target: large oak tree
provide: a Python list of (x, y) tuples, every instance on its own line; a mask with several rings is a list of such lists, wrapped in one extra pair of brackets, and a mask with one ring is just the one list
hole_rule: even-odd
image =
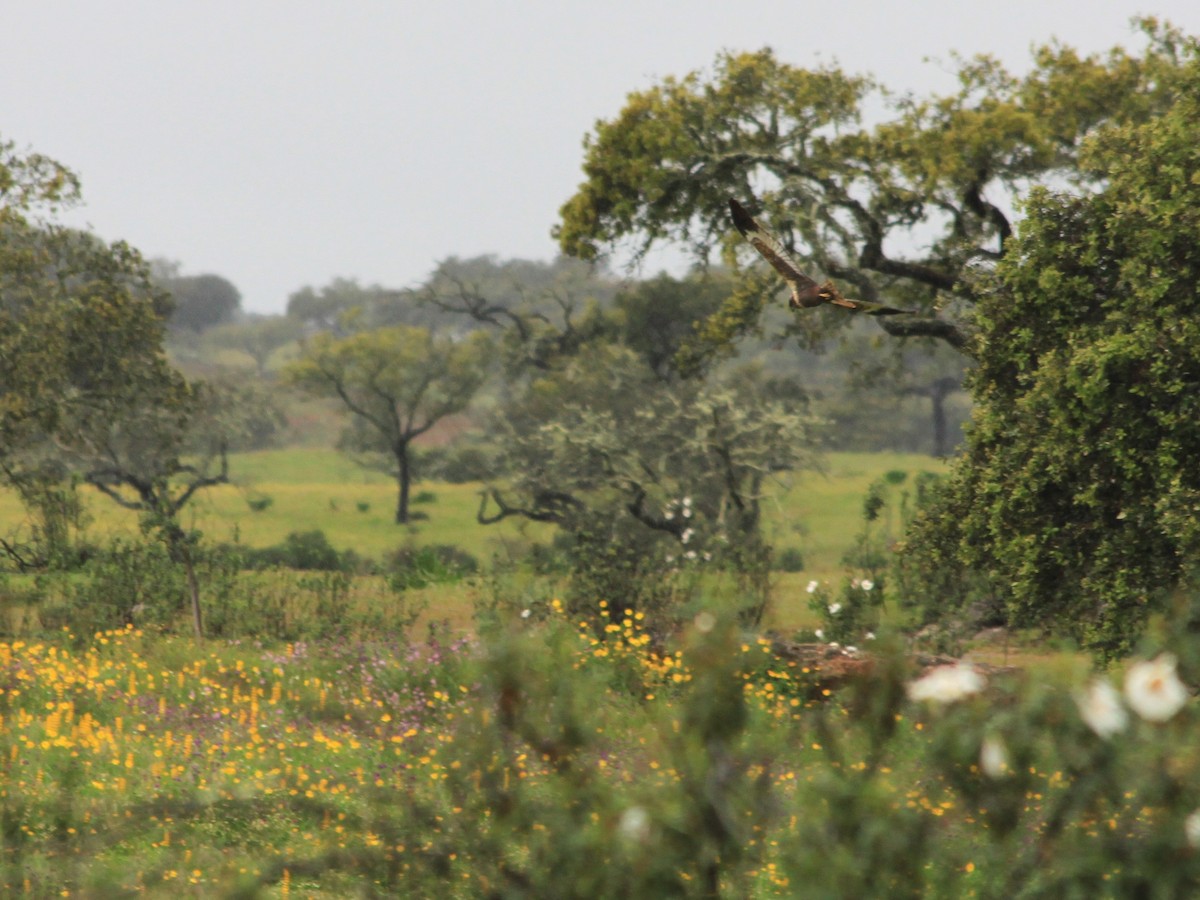
[[(840, 280), (846, 295), (923, 310), (923, 315), (881, 318), (878, 325), (893, 335), (928, 335), (967, 351), (969, 330), (962, 313), (979, 297), (980, 279), (1006, 252), (1013, 233), (1012, 205), (1035, 184), (1091, 184), (1095, 177), (1077, 163), (1083, 138), (1108, 126), (1141, 122), (1162, 109), (1193, 45), (1177, 31), (1150, 20), (1140, 23), (1146, 44), (1139, 54), (1117, 49), (1088, 57), (1058, 43), (1037, 49), (1030, 72), (1018, 77), (990, 58), (958, 59), (958, 90), (928, 97), (891, 96), (869, 77), (852, 75), (834, 66), (806, 69), (784, 63), (771, 51), (720, 54), (711, 71), (693, 72), (632, 94), (616, 118), (599, 122), (585, 140), (584, 181), (562, 208), (555, 234), (564, 252), (590, 259), (629, 245), (638, 255), (663, 240), (687, 247), (699, 260), (721, 245), (732, 262), (740, 246), (729, 223), (728, 197), (748, 203), (815, 272)], [(706, 328), (693, 355), (705, 356), (757, 325), (764, 303), (780, 286), (773, 273), (757, 265)], [(827, 310), (796, 315), (796, 330), (810, 333), (846, 320), (845, 314)], [(867, 109), (887, 112), (867, 122)]]

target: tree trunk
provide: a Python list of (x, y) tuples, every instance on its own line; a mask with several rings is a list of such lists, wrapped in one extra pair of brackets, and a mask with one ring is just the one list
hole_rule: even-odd
[(945, 395), (935, 391), (931, 396), (933, 427), (933, 450), (932, 455), (937, 458), (945, 457), (946, 430)]
[(190, 598), (193, 624), (196, 640), (199, 642), (203, 641), (203, 626), (198, 581), (195, 571), (191, 548), (185, 546), (183, 550), (183, 557)]
[(398, 497), (395, 518), (395, 524), (407, 524), (409, 517), (409, 496), (411, 479), (410, 462), (407, 442), (394, 448), (397, 466)]
[(943, 378), (934, 382), (931, 386), (929, 392), (932, 408), (933, 444), (932, 455), (937, 458), (944, 458), (948, 453), (948, 430), (945, 406), (945, 400), (958, 386), (957, 379)]
[(186, 534), (174, 519), (174, 513), (157, 513), (154, 523), (166, 545), (172, 561), (183, 565), (186, 578), (194, 632), (197, 642), (203, 641), (203, 621), (198, 580), (195, 569), (192, 547)]

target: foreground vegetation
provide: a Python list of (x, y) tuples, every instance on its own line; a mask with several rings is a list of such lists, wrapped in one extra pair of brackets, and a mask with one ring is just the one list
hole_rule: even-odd
[[(1200, 879), (1197, 716), (1166, 656), (1152, 672), (1130, 667), (1124, 699), (1074, 664), (1023, 676), (945, 668), (921, 679), (891, 647), (848, 684), (707, 612), (665, 641), (649, 634), (640, 615), (580, 623), (556, 602), (496, 619), (473, 641), (439, 639), (264, 645), (244, 641), (204, 645), (135, 629), (0, 645), (0, 883), (6, 896), (438, 896), (443, 897), (780, 896), (843, 897), (1182, 896)], [(1195, 671), (1196, 657), (1184, 655), (1183, 671)]]

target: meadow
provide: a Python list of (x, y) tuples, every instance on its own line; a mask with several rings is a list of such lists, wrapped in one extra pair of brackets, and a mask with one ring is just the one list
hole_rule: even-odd
[[(231, 542), (258, 548), (279, 544), (291, 533), (322, 529), (332, 546), (378, 560), (403, 546), (455, 545), (475, 557), (487, 569), (494, 562), (520, 561), (532, 541), (549, 541), (553, 532), (549, 526), (512, 519), (488, 527), (476, 523), (480, 485), (419, 482), (413, 496), (428, 495), (431, 502), (417, 502), (413, 509), (425, 518), (400, 527), (393, 522), (395, 484), (385, 475), (362, 468), (334, 449), (295, 448), (234, 455), (231, 459), (231, 484), (201, 492), (185, 510), (184, 519), (210, 542)], [(843, 560), (863, 528), (862, 505), (869, 487), (891, 473), (906, 473), (876, 530), (881, 541), (900, 535), (899, 507), (919, 473), (943, 474), (947, 464), (923, 455), (889, 453), (828, 453), (820, 471), (797, 473), (777, 482), (765, 506), (766, 530), (779, 555), (792, 549), (804, 560), (802, 570), (774, 573), (775, 602), (770, 614), (771, 625), (790, 630), (815, 624), (803, 588), (813, 579), (834, 583), (849, 571)], [(137, 515), (84, 488), (81, 492), (87, 514), (86, 536), (96, 541), (117, 537), (140, 540)], [(415, 594), (417, 601), (429, 605), (430, 617), (449, 620), (456, 629), (468, 630), (476, 590), (464, 585), (436, 586)], [(26, 515), (15, 495), (0, 490), (0, 534), (19, 534)], [(358, 593), (380, 599), (376, 581), (358, 578)]]
[(882, 650), (872, 667), (844, 685), (713, 615), (702, 614), (668, 646), (657, 645), (637, 615), (596, 628), (553, 604), (542, 615), (513, 618), (476, 639), (442, 642), (437, 637), (272, 646), (245, 642), (202, 644), (133, 630), (0, 644), (0, 888), (4, 896), (441, 897), (1183, 897), (1200, 875), (1200, 813), (1196, 813), (1200, 720), (1184, 701), (1153, 705), (1156, 688), (1126, 688), (1126, 700), (1075, 663), (1037, 678), (946, 669), (918, 680), (901, 655)]
[[(418, 482), (413, 494), (431, 493), (431, 503), (417, 503), (414, 508), (429, 517), (402, 527), (394, 524), (395, 484), (388, 476), (358, 466), (334, 449), (300, 448), (237, 454), (231, 456), (231, 483), (201, 493), (184, 511), (189, 525), (199, 528), (210, 541), (238, 541), (253, 548), (279, 543), (291, 532), (323, 528), (334, 546), (375, 557), (410, 541), (416, 544), (456, 544), (484, 561), (524, 534), (543, 539), (550, 535), (547, 527), (510, 520), (489, 527), (476, 524), (480, 485)], [(778, 482), (767, 505), (768, 528), (778, 549), (797, 548), (811, 561), (810, 569), (823, 576), (841, 570), (841, 560), (860, 524), (862, 499), (869, 485), (891, 471), (945, 473), (946, 463), (922, 455), (887, 453), (828, 453), (822, 472), (798, 473)], [(82, 494), (91, 521), (89, 533), (138, 535), (137, 514), (118, 507), (95, 492), (84, 490)], [(25, 518), (19, 500), (9, 491), (0, 491), (0, 532), (12, 532)]]
[[(868, 652), (788, 641), (790, 629), (815, 625), (808, 583), (842, 581), (864, 597), (874, 588), (843, 562), (863, 526), (862, 499), (872, 485), (889, 484), (875, 538), (895, 536), (917, 474), (941, 469), (925, 457), (845, 454), (830, 456), (825, 472), (797, 476), (772, 503), (770, 527), (778, 543), (804, 555), (804, 571), (776, 573), (775, 634), (746, 629), (711, 590), (678, 616), (670, 632), (604, 601), (594, 616), (569, 611), (552, 583), (503, 585), (490, 575), (418, 590), (386, 588), (381, 577), (269, 573), (215, 574), (205, 583), (213, 628), (220, 628), (220, 597), (241, 597), (228, 616), (259, 616), (264, 624), (203, 642), (151, 624), (89, 632), (72, 620), (0, 641), (0, 897), (408, 897), (1178, 897), (1200, 885), (1200, 718), (1180, 679), (1200, 673), (1200, 657), (1181, 629), (1158, 628), (1124, 670), (1097, 674), (1079, 654), (1042, 655), (1026, 669), (954, 666), (925, 670), (885, 621)], [(239, 456), (233, 466), (241, 485), (212, 492), (195, 507), (195, 524), (210, 538), (267, 547), (297, 530), (322, 528), (338, 548), (382, 554), (401, 544), (456, 544), (487, 561), (540, 536), (508, 524), (494, 531), (473, 523), (477, 485), (429, 485), (428, 518), (403, 528), (390, 523), (391, 484), (326, 451), (290, 451)], [(136, 522), (95, 503), (89, 534), (136, 534)], [(282, 640), (299, 621), (322, 626)]]

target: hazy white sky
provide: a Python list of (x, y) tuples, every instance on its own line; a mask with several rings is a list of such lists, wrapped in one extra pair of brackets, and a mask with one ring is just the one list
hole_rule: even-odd
[(289, 292), (344, 276), (400, 288), (422, 282), (437, 261), (453, 254), (551, 259), (556, 249), (548, 234), (558, 210), (581, 179), (581, 140), (597, 119), (615, 116), (629, 92), (710, 64), (718, 51), (773, 47), (787, 63), (837, 62), (850, 71), (873, 73), (894, 90), (949, 88), (946, 64), (951, 51), (993, 53), (1015, 69), (1026, 66), (1030, 47), (1054, 36), (1087, 52), (1135, 42), (1129, 18), (1147, 12), (1200, 34), (1200, 4), (1194, 0), (1072, 0), (988, 0), (925, 0), (913, 4), (884, 0), (701, 2), (527, 0), (417, 3), (403, 0), (41, 0), (8, 4), (0, 21), (0, 136), (65, 162), (82, 176), (85, 205), (73, 218), (108, 239), (124, 238), (147, 254), (181, 261), (186, 273), (215, 272), (235, 282), (249, 311), (282, 312)]

